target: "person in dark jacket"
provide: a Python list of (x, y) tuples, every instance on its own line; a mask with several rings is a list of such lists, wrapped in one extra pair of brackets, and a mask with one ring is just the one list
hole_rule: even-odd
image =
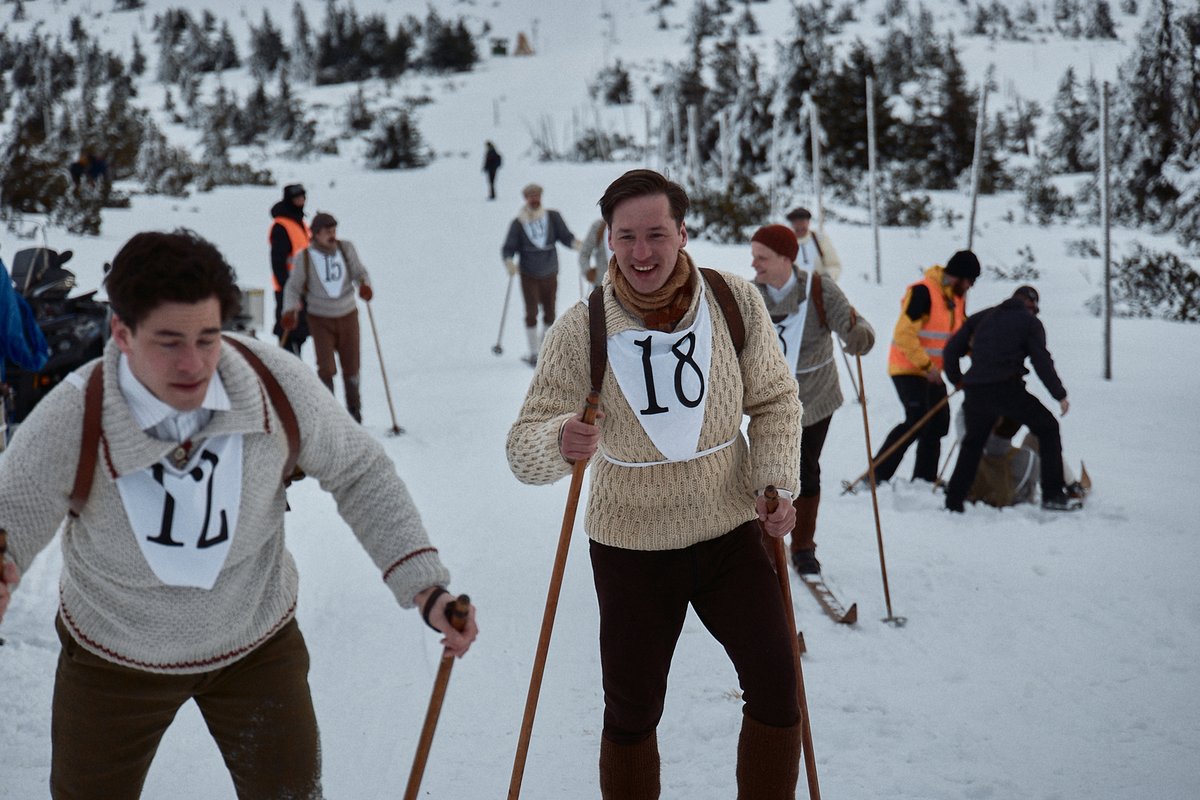
[[(1004, 303), (971, 315), (944, 348), (944, 371), (951, 382), (964, 387), (965, 397), (963, 407), (966, 429), (956, 465), (947, 488), (945, 504), (950, 511), (962, 512), (964, 500), (974, 480), (980, 459), (989, 434), (1001, 416), (1027, 426), (1040, 442), (1042, 507), (1051, 510), (1075, 510), (1082, 504), (1067, 494), (1064, 480), (1059, 425), (1053, 414), (1026, 389), (1023, 377), (1029, 372), (1023, 364), (1029, 359), (1036, 373), (1053, 398), (1059, 402), (1062, 416), (1070, 409), (1067, 395), (1046, 345), (1045, 328), (1037, 317), (1040, 297), (1032, 286), (1021, 286)], [(971, 366), (964, 376), (960, 368), (960, 358), (971, 356)]]
[(487, 141), (485, 157), (483, 165), (483, 171), (488, 175), (489, 195), (488, 200), (492, 200), (496, 199), (495, 184), (496, 175), (502, 163), (502, 158), (491, 141)]
[(273, 221), (269, 233), (270, 253), (273, 287), (275, 295), (275, 318), (274, 335), (279, 338), (282, 346), (299, 356), (303, 344), (309, 336), (309, 329), (304, 309), (298, 314), (296, 327), (285, 334), (281, 321), (283, 306), (283, 290), (291, 270), (293, 256), (304, 251), (310, 243), (312, 234), (305, 220), (306, 189), (300, 184), (289, 184), (284, 187), (282, 200), (274, 204), (270, 211)]
[[(561, 244), (578, 251), (582, 245), (573, 235), (559, 212), (542, 206), (542, 186), (530, 183), (521, 191), (526, 201), (510, 225), (502, 249), (502, 258), (510, 277), (520, 273), (520, 283), (525, 306), (525, 325), (530, 353), (524, 360), (532, 366), (536, 366), (537, 358), (545, 332), (556, 319), (555, 303), (557, 293), (558, 259), (556, 245)], [(542, 330), (538, 333), (537, 320), (539, 306), (542, 311)]]

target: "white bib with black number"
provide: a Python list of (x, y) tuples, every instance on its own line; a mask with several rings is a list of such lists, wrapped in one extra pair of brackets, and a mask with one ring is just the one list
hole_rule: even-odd
[(712, 352), (712, 323), (707, 301), (702, 294), (695, 321), (686, 329), (667, 333), (649, 330), (627, 330), (609, 337), (609, 360), (618, 384), (648, 436), (667, 461), (673, 462), (690, 460), (698, 455), (697, 446), (704, 419)]
[(314, 248), (308, 249), (313, 270), (319, 280), (322, 284), (328, 297), (333, 298), (340, 297), (346, 280), (347, 270), (345, 261), (340, 247), (332, 254), (326, 254)]
[(146, 561), (159, 580), (168, 585), (212, 589), (230, 550), (237, 525), (242, 485), (242, 434), (208, 439), (193, 452), (187, 464), (179, 470), (166, 459), (137, 472), (120, 477), (116, 481), (128, 519)]
[(805, 301), (801, 303), (796, 311), (786, 316), (782, 321), (774, 323), (778, 340), (784, 355), (794, 374), (799, 373), (799, 363), (804, 327), (812, 291), (813, 279), (813, 273), (809, 271), (805, 294)]

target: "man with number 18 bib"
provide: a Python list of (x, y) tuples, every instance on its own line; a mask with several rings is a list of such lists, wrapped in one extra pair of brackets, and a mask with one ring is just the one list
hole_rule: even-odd
[[(600, 613), (600, 649), (605, 705), (599, 764), (600, 795), (607, 800), (639, 800), (659, 797), (659, 753), (655, 732), (663, 711), (670, 663), (690, 605), (730, 656), (740, 680), (744, 701), (736, 771), (739, 798), (792, 797), (798, 776), (801, 728), (789, 627), (773, 568), (761, 543), (761, 530), (780, 538), (792, 529), (796, 513), (790, 501), (768, 514), (762, 492), (772, 484), (789, 500), (798, 486), (801, 408), (794, 382), (759, 294), (749, 282), (729, 274), (699, 269), (685, 250), (687, 197), (681, 186), (650, 170), (632, 170), (611, 184), (599, 202), (614, 255), (605, 281), (586, 304), (575, 305), (549, 330), (528, 395), (506, 441), (510, 468), (521, 482), (546, 485), (570, 473), (574, 462), (594, 456), (585, 523)], [(579, 409), (597, 382), (601, 403), (596, 425), (584, 424)], [(749, 443), (741, 432), (743, 414), (749, 415)], [(589, 305), (604, 309), (589, 321)]]
[[(308, 680), (309, 654), (297, 622), (298, 572), (284, 541), (285, 479), (298, 466), (334, 496), (341, 514), (401, 607), (418, 607), (455, 656), (466, 652), (477, 632), (472, 612), (462, 634), (445, 617), (448, 575), (396, 470), (381, 446), (341, 411), (306, 365), (278, 348), (220, 332), (240, 302), (233, 271), (214, 246), (187, 231), (136, 234), (117, 254), (104, 281), (113, 312), (113, 336), (101, 357), (68, 376), (31, 413), (0, 464), (0, 528), (7, 531), (9, 562), (0, 555), (0, 620), (21, 574), (63, 525), (59, 608), (55, 623), (61, 645), (52, 699), (50, 797), (136, 800), (160, 741), (181, 706), (194, 700), (216, 742), (240, 800), (321, 799), (320, 745)], [(343, 545), (331, 530), (316, 530), (328, 549)]]

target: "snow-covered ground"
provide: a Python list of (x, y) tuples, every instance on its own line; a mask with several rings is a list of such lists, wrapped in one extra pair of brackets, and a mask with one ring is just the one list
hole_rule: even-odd
[[(839, 480), (860, 474), (866, 462), (861, 406), (849, 402), (835, 415), (823, 456), (825, 492), (817, 536), (827, 577), (860, 614), (856, 626), (834, 626), (794, 580), (796, 614), (808, 646), (804, 673), (823, 797), (909, 800), (1128, 798), (1187, 800), (1200, 796), (1200, 547), (1196, 519), (1200, 326), (1145, 320), (1115, 320), (1112, 381), (1103, 379), (1103, 324), (1083, 307), (1101, 289), (1102, 263), (1067, 255), (1067, 240), (1100, 237), (1093, 227), (1040, 228), (1004, 221), (1014, 197), (983, 197), (974, 244), (986, 271), (968, 299), (973, 310), (999, 302), (1017, 286), (990, 276), (987, 266), (1015, 267), (1024, 246), (1033, 252), (1049, 343), (1072, 403), (1062, 425), (1067, 462), (1085, 461), (1095, 487), (1084, 512), (1064, 516), (1029, 507), (944, 513), (940, 496), (902, 480), (879, 491), (891, 607), (908, 625), (888, 627), (870, 497), (839, 495)], [(309, 189), (309, 209), (333, 212), (373, 275), (375, 315), (397, 416), (408, 433), (394, 439), (378, 359), (364, 330), (364, 424), (382, 440), (412, 492), (459, 591), (469, 592), (479, 609), (480, 639), (455, 668), (423, 784), (423, 796), (471, 799), (502, 796), (508, 785), (567, 487), (523, 487), (508, 472), (502, 444), (529, 382), (517, 296), (512, 299), (500, 357), (493, 355), (507, 280), (498, 249), (525, 182), (538, 181), (579, 237), (598, 214), (596, 201), (609, 181), (634, 164), (541, 164), (530, 159), (528, 127), (544, 113), (566, 121), (604, 57), (598, 8), (575, 0), (547, 10), (528, 0), (498, 0), (485, 8), (445, 3), (444, 16), (471, 13), (492, 19), (499, 35), (512, 35), (539, 14), (539, 56), (486, 60), (475, 73), (447, 78), (406, 78), (402, 90), (435, 94), (418, 123), (441, 157), (424, 171), (366, 172), (351, 154), (299, 163), (266, 158), (280, 184), (301, 180)], [(399, 610), (325, 494), (309, 480), (291, 489), (288, 537), (302, 575), (299, 619), (313, 654), (311, 680), (322, 735), (327, 795), (369, 800), (399, 795), (406, 778), (441, 652), (415, 613)], [(583, 530), (575, 531), (523, 784), (528, 798), (593, 798), (601, 717), (596, 612)], [(51, 546), (25, 575), (0, 634), (0, 798), (20, 800), (47, 796), (50, 699), (58, 647), (52, 627), (61, 557)], [(736, 676), (720, 648), (692, 617), (679, 643), (661, 732), (664, 798), (733, 797), (733, 761), (739, 718)], [(51, 230), (51, 246), (72, 250), (81, 288), (98, 285), (102, 265), (134, 231), (187, 226), (218, 243), (249, 287), (267, 285), (267, 212), (279, 188), (228, 188), (183, 199), (136, 197), (131, 210), (106, 212), (103, 236), (79, 240)], [(903, 414), (885, 372), (886, 346), (904, 285), (966, 243), (962, 221), (954, 227), (881, 230), (882, 284), (875, 283), (871, 228), (832, 221), (827, 228), (844, 261), (843, 289), (880, 335), (878, 347), (863, 360), (872, 441), (876, 445)], [(197, 712), (189, 705), (168, 732), (149, 775), (145, 797), (190, 800), (233, 797), (232, 785)], [(644, 3), (607, 2), (617, 19), (616, 53), (626, 60), (682, 57), (682, 31), (657, 32)], [(989, 59), (1019, 75), (1032, 95), (1052, 94), (1058, 71), (1035, 70), (1002, 46), (958, 38), (975, 81)], [(750, 276), (749, 247), (691, 241), (698, 262)], [(481, 167), (484, 139), (493, 139), (504, 156), (497, 201), (488, 202)], [(561, 250), (560, 306), (578, 300), (574, 254)], [(1169, 249), (1173, 241), (1117, 229), (1116, 254), (1135, 240)], [(967, 198), (944, 193), (935, 202), (964, 214)], [(777, 0), (754, 11), (787, 20), (786, 5)], [(1103, 47), (1091, 62), (1112, 70), (1118, 61)], [(379, 8), (423, 13), (423, 4), (378, 3)], [(5, 234), (5, 255), (26, 245)], [(333, 103), (350, 88), (320, 90)], [(1094, 55), (1071, 47), (1083, 68)]]

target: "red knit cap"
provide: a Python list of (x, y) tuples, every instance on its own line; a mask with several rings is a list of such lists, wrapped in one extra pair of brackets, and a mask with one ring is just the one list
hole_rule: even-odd
[(796, 236), (792, 229), (779, 223), (760, 227), (751, 238), (751, 242), (759, 242), (778, 254), (788, 258), (791, 262), (797, 257), (799, 247)]

